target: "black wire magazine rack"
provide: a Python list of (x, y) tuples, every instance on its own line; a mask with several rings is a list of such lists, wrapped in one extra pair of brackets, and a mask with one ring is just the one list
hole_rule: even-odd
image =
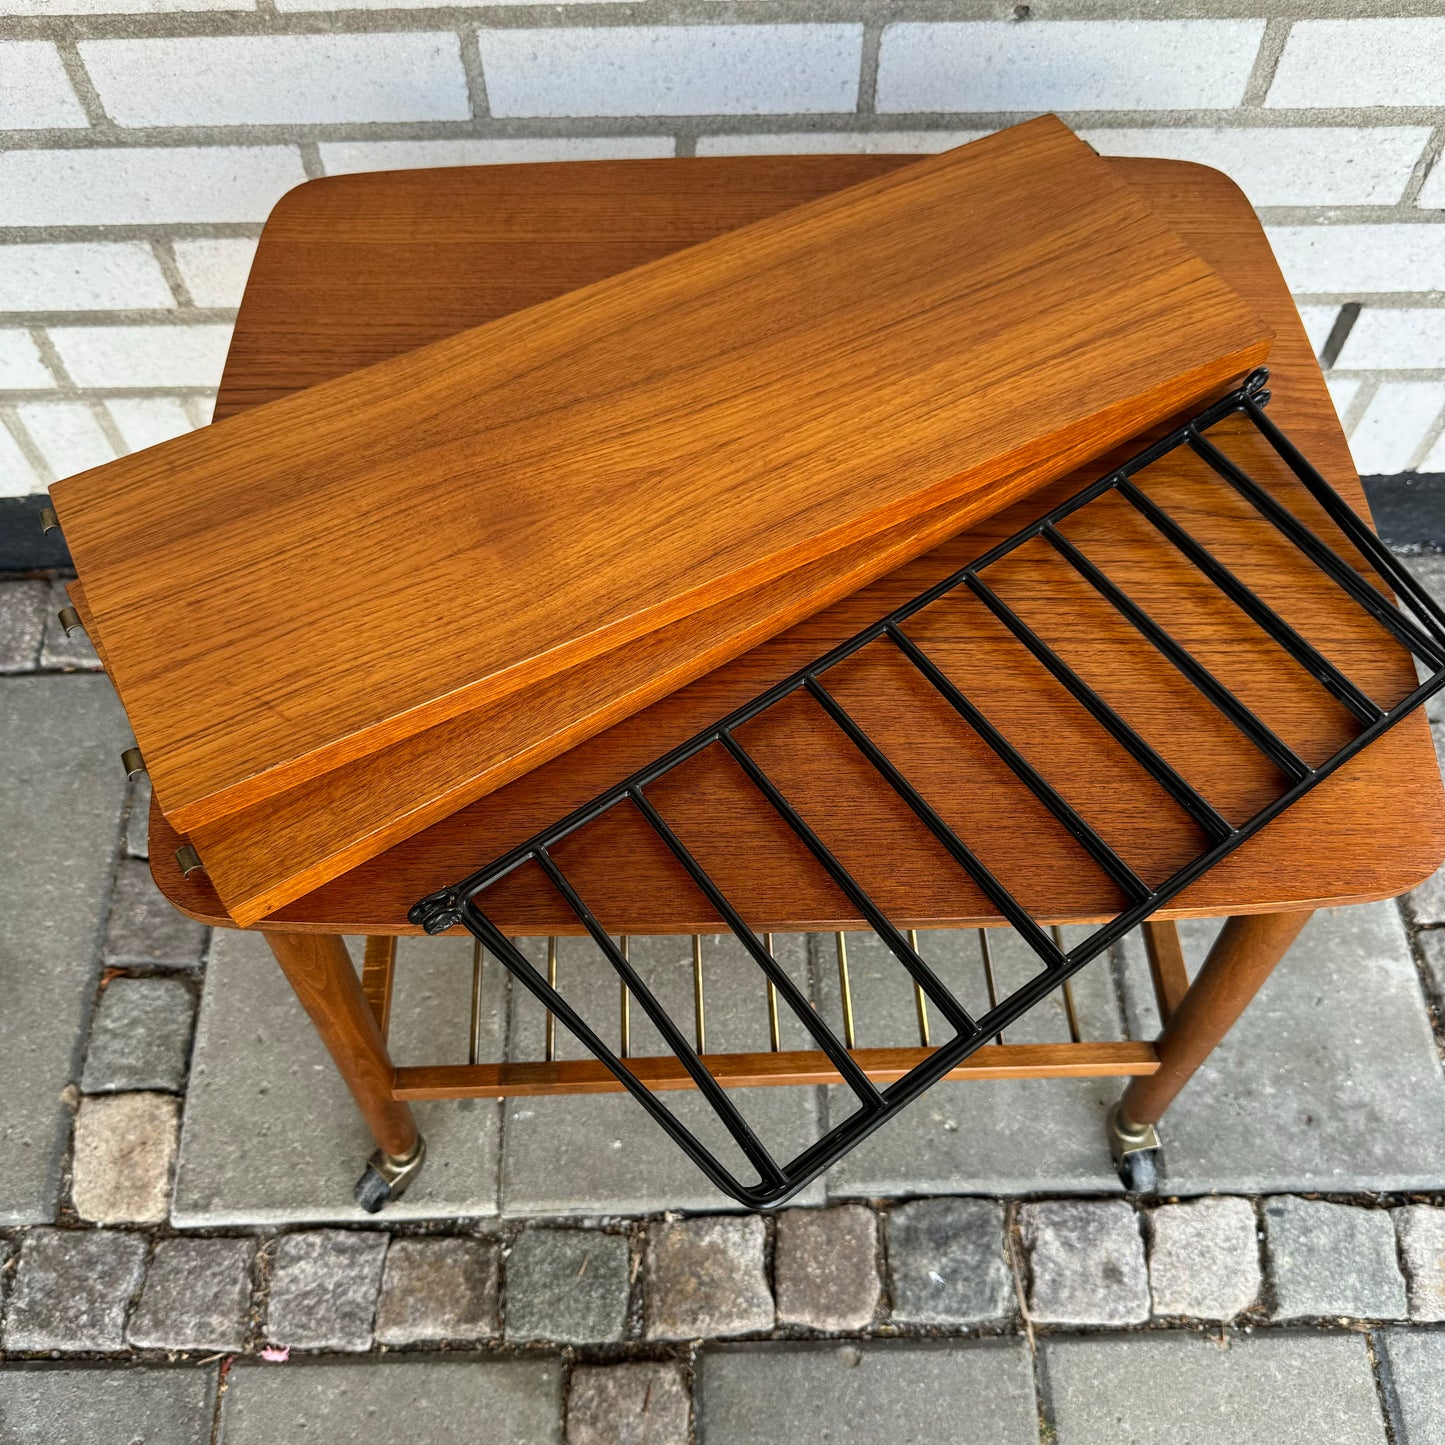
[[(1265, 413), (1267, 373), (1258, 370), (1236, 390), (987, 552), (469, 877), (416, 903), (408, 917), (431, 934), (462, 924), (608, 1069), (719, 1189), (750, 1208), (772, 1207), (787, 1199), (1141, 923), (1445, 686), (1445, 613)], [(731, 932), (767, 982), (770, 1005), (782, 1000), (852, 1094), (853, 1110), (790, 1160), (777, 1160), (703, 1059), (700, 998), (694, 1041), (663, 1004), (555, 857), (556, 845), (619, 806), (637, 812)], [(869, 926), (916, 987), (953, 1033), (897, 1081), (880, 1087), (852, 1054), (851, 1016), (841, 1037), (662, 813), (648, 789), (709, 748), (720, 748)], [(913, 933), (895, 924), (738, 736), (738, 730), (786, 698), (806, 693), (1037, 956), (1041, 971), (976, 1016), (920, 953)], [(1072, 947), (1036, 919), (830, 690), (829, 671), (875, 641), (891, 645), (1092, 858), (1126, 901), (1123, 909)], [(957, 589), (966, 589), (1198, 826), (1206, 846), (1162, 881), (1148, 883), (909, 634), (909, 619)], [(1049, 547), (1283, 776), (1283, 791), (1241, 822), (1232, 822), (1101, 695), (985, 580), (988, 570), (1023, 544), (1037, 540)], [(1355, 720), (1356, 734), (1329, 756), (1309, 763), (1059, 528), (1066, 519), (1104, 497), (1121, 498), (1191, 569), (1246, 615)], [(1354, 604), (1419, 661), (1425, 679), (1395, 704), (1382, 707), (1134, 480), (1144, 469), (1185, 447)], [(487, 915), (487, 890), (526, 864), (538, 866), (661, 1036), (755, 1177), (742, 1177), (639, 1078), (622, 1049), (613, 1049), (557, 986), (555, 965), (544, 973)], [(1240, 415), (1324, 512), (1363, 562), (1405, 605), (1398, 606), (1207, 435), (1219, 422)]]

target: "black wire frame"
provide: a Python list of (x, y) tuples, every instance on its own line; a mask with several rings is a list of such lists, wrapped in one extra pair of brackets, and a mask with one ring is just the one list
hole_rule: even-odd
[[(462, 924), (594, 1054), (720, 1190), (752, 1209), (780, 1205), (968, 1057), (1445, 686), (1445, 613), (1265, 413), (1267, 372), (1258, 370), (1230, 394), (970, 563), (474, 874), (417, 902), (409, 920), (432, 934)], [(621, 803), (634, 805), (772, 984), (858, 1100), (857, 1109), (785, 1164), (775, 1160), (554, 859), (551, 848)], [(881, 1089), (863, 1072), (847, 1048), (647, 797), (648, 786), (713, 744), (722, 746), (957, 1032), (899, 1080)], [(1042, 971), (975, 1020), (735, 737), (736, 729), (800, 690), (809, 693), (1042, 960)], [(1128, 900), (1127, 907), (1073, 948), (1063, 950), (932, 808), (827, 689), (822, 679), (829, 669), (886, 636), (1103, 868)], [(1143, 881), (902, 630), (908, 618), (961, 586), (969, 590), (1198, 823), (1210, 841), (1204, 850), (1156, 887)], [(1006, 604), (979, 574), (1035, 537), (1042, 538), (1277, 766), (1289, 783), (1287, 789), (1239, 826), (1232, 825)], [(1324, 762), (1311, 767), (1056, 529), (1068, 515), (1111, 492), (1120, 496), (1358, 719), (1359, 733)], [(1180, 446), (1192, 451), (1430, 670), (1425, 680), (1388, 710), (1376, 704), (1130, 479)], [(497, 881), (529, 862), (539, 865), (683, 1065), (759, 1178), (745, 1183), (663, 1104), (490, 918), (477, 900)], [(1243, 414), (1371, 568), (1411, 610), (1398, 608), (1205, 435), (1218, 421)]]

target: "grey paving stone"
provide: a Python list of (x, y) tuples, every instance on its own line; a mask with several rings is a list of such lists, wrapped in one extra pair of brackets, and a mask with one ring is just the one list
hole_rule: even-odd
[(1263, 1210), (1268, 1268), (1274, 1295), (1273, 1317), (1281, 1319), (1333, 1316), (1394, 1319), (1407, 1317), (1406, 1285), (1398, 1267), (1394, 1224), (1388, 1212), (1285, 1196), (1264, 1201)]
[(495, 1241), (473, 1238), (399, 1239), (393, 1239), (387, 1254), (376, 1315), (375, 1336), (380, 1343), (393, 1346), (436, 1341), (477, 1339), (494, 1335), (498, 1330), (499, 1247)]
[(0, 580), (0, 673), (8, 674), (33, 671), (37, 664), (50, 593), (49, 583), (43, 579)]
[(152, 881), (148, 863), (128, 857), (121, 862), (115, 881), (104, 949), (105, 962), (112, 965), (145, 965), (187, 967), (197, 964), (203, 959), (208, 930), (205, 926), (183, 916), (172, 907)]
[(126, 1311), (144, 1272), (147, 1239), (141, 1234), (94, 1230), (62, 1230), (38, 1228), (28, 1232), (22, 1245), (2, 1338), (6, 1351), (108, 1351), (122, 1348)]
[(247, 1342), (256, 1241), (249, 1238), (168, 1238), (157, 1241), (142, 1291), (126, 1333), (131, 1345), (170, 1350), (235, 1351)]
[(512, 1340), (548, 1339), (565, 1343), (610, 1342), (624, 1338), (630, 1287), (630, 1244), (627, 1237), (594, 1230), (535, 1228), (525, 1230), (514, 1243), (506, 1261), (507, 1294), (506, 1337)]
[(1410, 1318), (1419, 1322), (1445, 1322), (1445, 1208), (1415, 1205), (1394, 1210), (1394, 1215), (1400, 1253), (1407, 1282)]
[(765, 1233), (762, 1218), (756, 1215), (664, 1221), (649, 1225), (645, 1265), (645, 1329), (648, 1339), (688, 1339), (737, 1335), (771, 1329), (774, 1322), (774, 1303), (767, 1282), (764, 1257)]
[(1248, 1336), (1232, 1333), (1221, 1343), (1215, 1336), (1184, 1332), (1050, 1338), (1041, 1347), (1059, 1445), (1165, 1445), (1165, 1441), (1221, 1445), (1385, 1445), (1385, 1434), (1365, 1339), (1358, 1334), (1304, 1334), (1284, 1331)]
[(1150, 1283), (1154, 1314), (1228, 1321), (1256, 1302), (1261, 1284), (1257, 1220), (1250, 1201), (1232, 1197), (1206, 1197), (1194, 1201), (1160, 1206), (1148, 1212)]
[(184, 979), (156, 977), (113, 979), (103, 991), (92, 1027), (81, 1086), (87, 1094), (139, 1090), (180, 1091), (184, 1083), (195, 1009), (195, 996)]
[(1004, 1209), (990, 1200), (943, 1198), (918, 1200), (893, 1209), (884, 1216), (893, 1318), (906, 1322), (928, 1324), (975, 1324), (1013, 1316), (1016, 1306), (1014, 1283), (1004, 1252)]
[(265, 1329), (268, 1340), (277, 1346), (357, 1351), (369, 1349), (387, 1241), (385, 1233), (319, 1230), (283, 1236), (277, 1243), (273, 1260)]
[[(1007, 1080), (941, 1083), (868, 1138), (827, 1173), (830, 1197), (869, 1197), (894, 1194), (997, 1194), (1084, 1190), (1117, 1193), (1121, 1187), (1110, 1160), (1104, 1120), (1120, 1089), (1116, 1079), (1078, 1080)], [(849, 935), (850, 981), (860, 1026), (859, 1046), (917, 1045), (917, 1028), (912, 987), (891, 955), (871, 935)], [(921, 931), (922, 953), (967, 1006), (984, 1011), (988, 994), (975, 930)], [(1113, 1041), (1124, 1036), (1119, 1003), (1107, 957), (1087, 967), (1074, 981), (1074, 994), (1086, 1037)], [(1011, 992), (1037, 973), (1037, 958), (1008, 930), (989, 932), (1000, 992)], [(1069, 1040), (1067, 1017), (1057, 994), (1026, 1015), (1006, 1036), (1010, 1042), (1061, 1042)], [(826, 1016), (838, 1019), (836, 970), (831, 936), (820, 939), (819, 993)], [(853, 1108), (852, 1096), (840, 1086), (828, 1090), (829, 1123), (836, 1126)], [(933, 1018), (933, 1039), (942, 1042), (947, 1031)], [(1066, 938), (1070, 945), (1086, 933), (1068, 928)]]
[(560, 1439), (561, 1371), (556, 1359), (484, 1360), (453, 1356), (449, 1358), (328, 1363), (305, 1361), (282, 1368), (241, 1361), (230, 1374), (221, 1414), (220, 1445), (270, 1445), (303, 1440), (313, 1445), (464, 1445), (483, 1440), (516, 1445), (556, 1445)]
[(920, 1445), (1038, 1445), (1038, 1422), (1029, 1357), (1022, 1340), (1002, 1341), (779, 1344), (709, 1347), (698, 1358), (695, 1408), (699, 1437), (711, 1445), (755, 1445), (762, 1441), (827, 1441), (829, 1445), (878, 1445), (885, 1440)]
[(667, 1363), (640, 1362), (601, 1366), (577, 1365), (572, 1374), (566, 1412), (566, 1445), (690, 1445), (690, 1398), (680, 1365)]
[(793, 1209), (782, 1212), (776, 1220), (774, 1258), (778, 1318), (781, 1323), (799, 1325), (819, 1331), (849, 1331), (867, 1328), (878, 1313), (881, 1293), (878, 1258), (878, 1217), (866, 1206), (844, 1205), (822, 1210)]
[(1019, 1210), (1020, 1232), (1029, 1262), (1029, 1313), (1039, 1323), (1118, 1325), (1144, 1322), (1150, 1315), (1150, 1298), (1143, 1243), (1136, 1213), (1123, 1201), (1060, 1200), (1025, 1204)]
[(1445, 1438), (1445, 1333), (1400, 1329), (1381, 1331), (1375, 1336), (1376, 1346), (1383, 1356), (1387, 1398), (1393, 1397), (1396, 1445), (1436, 1445)]
[(58, 1201), (63, 1154), (70, 1138), (71, 1118), (61, 1094), (79, 1070), (78, 1044), (94, 993), (97, 969), (95, 954), (125, 789), (116, 756), (129, 735), (109, 681), (98, 677), (19, 677), (0, 680), (0, 834), (6, 841), (4, 866), (0, 866), (0, 977), (5, 1009), (5, 1036), (0, 1063), (0, 1225), (53, 1220)]
[(45, 611), (45, 623), (39, 658), (40, 666), (47, 670), (82, 671), (99, 671), (102, 665), (86, 633), (79, 629), (68, 637), (59, 619), (58, 613), (71, 604), (64, 579), (54, 579)]
[[(736, 1208), (736, 1202), (717, 1190), (628, 1095), (607, 1094), (506, 1100), (503, 1158), (502, 1210), (509, 1215), (604, 1214)], [(734, 940), (707, 939), (704, 945), (708, 1049), (723, 1051), (767, 1050), (769, 1043), (766, 996), (759, 972)], [(729, 1090), (729, 1096), (777, 1159), (792, 1158), (821, 1133), (820, 1091), (808, 1088)], [(618, 989), (615, 976), (590, 953), (590, 941), (563, 939), (560, 947), (559, 982), (571, 1000), (614, 1047), (618, 1028)], [(692, 1017), (691, 944), (688, 937), (631, 939), (631, 960), (671, 1012), (689, 1026)], [(748, 1181), (757, 1178), (700, 1095), (690, 1090), (665, 1095), (666, 1106)], [(510, 1058), (535, 1060), (544, 1057), (544, 1010), (520, 987), (513, 992)], [(775, 954), (805, 988), (808, 974), (806, 939), (798, 935), (774, 935)], [(654, 1028), (634, 1004), (631, 1029), (632, 1052), (638, 1056), (666, 1051)], [(801, 1025), (791, 1015), (782, 1019), (783, 1048), (808, 1047)], [(586, 1058), (586, 1052), (565, 1028), (557, 1028), (557, 1057)], [(545, 962), (545, 939), (525, 939), (521, 946), (538, 965)], [(822, 1202), (823, 1184), (815, 1181), (795, 1198), (798, 1203)]]
[(182, 1445), (210, 1445), (217, 1378), (217, 1368), (134, 1366), (119, 1367), (0, 1367), (0, 1437), (9, 1445)]
[(83, 1098), (74, 1132), (72, 1199), (80, 1218), (100, 1223), (160, 1223), (166, 1218), (179, 1123), (179, 1101), (169, 1094), (129, 1093)]
[(134, 858), (148, 858), (148, 831), (151, 797), (151, 784), (148, 777), (143, 776), (131, 782), (124, 841), (126, 854)]
[[(374, 1222), (353, 1202), (352, 1189), (374, 1145), (349, 1094), (261, 936), (220, 930), (213, 943), (197, 1025), (172, 1209), (178, 1227), (223, 1227), (342, 1221)], [(496, 1212), (499, 1114), (494, 1101), (468, 1100), (414, 1105), (416, 1116), (429, 1145), (425, 1169), (405, 1196), (386, 1207), (386, 1220), (489, 1215)], [(472, 951), (466, 939), (402, 939), (389, 1029), (393, 1058), (401, 1064), (466, 1062)], [(484, 974), (482, 1058), (499, 1058), (505, 981), (495, 965)]]
[[(1445, 1182), (1445, 1082), (1416, 972), (1396, 906), (1388, 902), (1318, 912), (1240, 1019), (1172, 1105), (1162, 1125), (1165, 1187), (1172, 1193), (1264, 1193), (1435, 1189)], [(1179, 926), (1191, 969), (1197, 968), (1220, 925), (1202, 919)], [(1132, 984), (1148, 987), (1142, 949), (1131, 939), (1129, 973)]]

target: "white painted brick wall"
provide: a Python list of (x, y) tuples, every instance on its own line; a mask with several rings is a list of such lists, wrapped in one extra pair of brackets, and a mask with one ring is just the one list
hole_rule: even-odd
[(953, 148), (988, 134), (986, 129), (966, 131), (908, 131), (755, 133), (736, 135), (706, 135), (699, 137), (695, 148), (698, 155), (803, 154), (854, 153), (879, 154), (932, 153)]
[(1265, 104), (1272, 107), (1445, 106), (1445, 16), (1412, 18), (1305, 19), (1295, 24), (1289, 34)]
[(0, 328), (0, 401), (7, 392), (53, 389), (56, 383), (29, 331), (18, 327)]
[(1393, 474), (1409, 469), (1425, 446), (1431, 430), (1445, 406), (1445, 382), (1423, 381), (1387, 381), (1380, 384), (1350, 436), (1350, 445), (1356, 465), (1362, 474)]
[(322, 143), (318, 150), (326, 175), (371, 171), (471, 165), (485, 165), (672, 156), (677, 144), (671, 136), (610, 136), (606, 137), (507, 138), (416, 141), (365, 141)]
[(42, 41), (0, 42), (0, 129), (35, 129), (85, 126), (90, 123), (66, 73), (58, 51), (53, 44)]
[(70, 377), (81, 387), (128, 389), (133, 388), (214, 388), (219, 382), (231, 329), (224, 325), (164, 325), (160, 326), (111, 326), (53, 327), (49, 334)]
[(1445, 228), (1439, 225), (1382, 223), (1269, 227), (1269, 238), (1288, 283), (1296, 294), (1414, 292), (1445, 290)]
[(1102, 154), (1165, 157), (1194, 161), (1222, 170), (1238, 183), (1256, 207), (1392, 205), (1400, 200), (1432, 133), (1429, 127), (1375, 127), (1368, 130), (1348, 127), (1294, 128), (1233, 127), (1213, 128), (1086, 129), (1081, 132)]
[(1012, 4), (953, 6), (933, 0), (795, 0), (788, 5), (702, 0), (573, 0), (445, 6), (434, 0), (0, 0), (0, 106), (0, 491), (36, 490), (39, 443), (20, 420), (23, 405), (60, 465), (114, 443), (147, 446), (205, 419), (259, 228), (279, 198), (308, 177), (375, 169), (681, 155), (928, 152), (1055, 108), (1104, 154), (1172, 156), (1218, 167), (1236, 180), (1263, 216), (1318, 352), (1349, 301), (1364, 307), (1327, 379), (1366, 471), (1405, 465), (1445, 470), (1436, 395), (1445, 379), (1445, 2), (1359, 0), (1326, 19), (1323, 0), (1272, 0), (1254, 13), (1239, 0), (1047, 0), (1021, 21)]
[(1144, 21), (900, 23), (883, 31), (879, 60), (877, 108), (880, 112), (1199, 109), (1230, 108), (1241, 103), (1264, 29), (1264, 20), (1148, 20)]
[(117, 454), (89, 404), (76, 401), (21, 402), (14, 408), (19, 421), (43, 457), (53, 475), (57, 478), (114, 460)]
[(105, 406), (129, 451), (137, 451), (191, 431), (193, 423), (183, 404), (174, 397), (112, 398)]
[(471, 108), (456, 34), (424, 32), (413, 34), (286, 35), (82, 41), (78, 49), (108, 114), (121, 126), (211, 126), (290, 123), (447, 121), (469, 119)]
[(799, 25), (755, 26), (739, 25), (487, 30), (480, 37), (483, 72), (492, 113), (504, 117), (740, 115), (797, 112), (849, 112), (857, 106), (863, 31), (860, 25)]
[(151, 247), (143, 241), (0, 245), (0, 311), (45, 311), (172, 308), (177, 303)]
[(205, 308), (234, 308), (239, 305), (256, 248), (257, 238), (236, 238), (177, 239), (173, 247), (178, 269), (191, 300), (198, 306)]
[(1335, 364), (1342, 369), (1445, 369), (1445, 309), (1369, 307), (1363, 310), (1348, 337)]
[(50, 478), (37, 473), (6, 426), (0, 420), (0, 497), (20, 497), (32, 495), (48, 484)]
[(172, 223), (262, 222), (280, 195), (307, 178), (299, 151), (293, 146), (222, 147), (217, 146), (0, 151), (0, 227), (61, 227)]

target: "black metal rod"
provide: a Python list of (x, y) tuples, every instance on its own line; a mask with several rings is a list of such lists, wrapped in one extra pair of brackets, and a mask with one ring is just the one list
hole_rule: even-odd
[[(1445, 634), (1445, 610), (1418, 581), (1389, 551), (1375, 533), (1267, 415), (1251, 394), (1241, 395), (1241, 407), (1276, 452), (1349, 540), (1357, 547), (1379, 576), (1400, 595), (1408, 599), (1412, 608), (1440, 634)], [(1445, 641), (1437, 636), (1427, 638), (1441, 662), (1445, 662)], [(1196, 430), (1203, 429), (1203, 419), (1196, 423)]]
[(1049, 527), (1042, 535), (1074, 569), (1159, 651), (1237, 728), (1287, 776), (1298, 779), (1309, 775), (1309, 765), (1302, 759), (1152, 617), (1109, 578), (1084, 553), (1058, 531)]
[(1063, 961), (1063, 956), (1046, 933), (992, 872), (946, 823), (856, 721), (820, 683), (811, 680), (807, 685), (810, 692), (849, 739), (903, 800), (949, 854), (969, 875), (994, 905), (1049, 967), (1058, 967)]
[(966, 583), (1030, 652), (1212, 837), (1223, 840), (1234, 832), (1233, 826), (1149, 744), (1000, 598), (980, 578), (969, 576)]
[(1432, 642), (1323, 540), (1221, 449), (1201, 435), (1193, 435), (1186, 444), (1339, 587), (1410, 650), (1419, 653), (1427, 662), (1439, 665), (1445, 661), (1445, 651)]
[(910, 974), (928, 989), (952, 1024), (962, 1033), (975, 1027), (971, 1015), (939, 983), (932, 971), (849, 871), (790, 803), (752, 756), (728, 733), (722, 737), (723, 744), (760, 791), (873, 928), (878, 936)]
[(889, 627), (888, 636), (932, 686), (1081, 844), (1128, 897), (1137, 899), (1149, 895), (1150, 888), (996, 727), (937, 666), (930, 656), (898, 627)]
[(629, 795), (649, 823), (775, 987), (812, 1037), (860, 1099), (871, 1107), (881, 1106), (882, 1098), (877, 1088), (852, 1058), (844, 1044), (829, 1028), (816, 1009), (775, 959), (718, 886), (642, 791), (638, 788)]
[(537, 850), (538, 863), (639, 1002), (738, 1145), (766, 1182), (779, 1182), (783, 1178), (775, 1161), (715, 1078), (704, 1065), (684, 1035), (560, 869), (544, 847)]
[(1263, 629), (1313, 677), (1362, 722), (1371, 723), (1379, 718), (1383, 710), (1332, 664), (1321, 653), (1168, 514), (1130, 482), (1122, 482), (1117, 490), (1172, 544)]
[(784, 1178), (782, 1186), (773, 1184), (761, 1189), (743, 1184), (665, 1107), (556, 989), (548, 984), (528, 960), (475, 903), (469, 902), (463, 910), (462, 921), (472, 934), (490, 948), (509, 970), (604, 1065), (717, 1187), (734, 1198), (760, 1208), (766, 1206), (784, 1186), (789, 1194), (801, 1187)]

